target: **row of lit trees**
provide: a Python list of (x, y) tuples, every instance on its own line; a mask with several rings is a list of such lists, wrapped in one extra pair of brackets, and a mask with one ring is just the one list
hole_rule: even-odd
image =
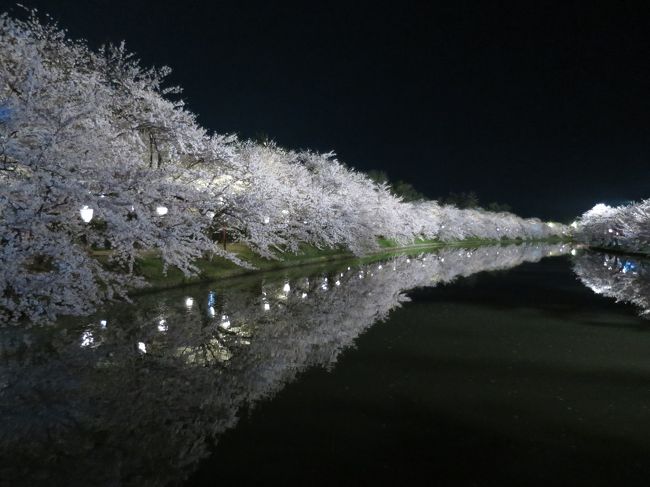
[[(216, 254), (247, 265), (215, 243), (215, 236), (227, 229), (230, 238), (244, 243), (260, 254), (273, 259), (277, 250), (296, 251), (302, 243), (320, 247), (344, 247), (360, 255), (376, 247), (379, 236), (404, 244), (418, 238), (460, 239), (468, 237), (493, 238), (538, 238), (562, 233), (563, 229), (504, 213), (459, 209), (429, 201), (404, 202), (384, 184), (379, 184), (338, 162), (333, 155), (283, 149), (271, 143), (258, 143), (206, 132), (182, 103), (170, 97), (179, 91), (162, 87), (168, 69), (143, 68), (122, 45), (91, 51), (84, 42), (69, 40), (56, 25), (43, 24), (34, 16), (19, 21), (2, 14), (0, 24), (0, 321), (53, 319), (57, 314), (83, 314), (132, 286), (144, 284), (133, 274), (135, 260), (144, 252), (156, 252), (165, 263), (191, 275), (197, 270), (193, 264), (198, 257)], [(109, 265), (102, 264), (89, 253), (88, 248), (110, 248)]]

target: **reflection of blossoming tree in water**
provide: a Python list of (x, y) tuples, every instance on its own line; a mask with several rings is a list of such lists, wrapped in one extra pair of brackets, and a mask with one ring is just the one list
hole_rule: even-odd
[(157, 295), (145, 296), (134, 306), (115, 310), (109, 319), (99, 318), (77, 333), (65, 329), (35, 330), (32, 334), (4, 329), (0, 349), (4, 364), (0, 372), (0, 476), (13, 484), (51, 484), (57, 474), (64, 485), (163, 485), (186, 476), (198, 460), (206, 456), (212, 439), (236, 424), (238, 408), (275, 393), (309, 366), (332, 366), (343, 351), (366, 329), (409, 298), (403, 292), (418, 286), (431, 286), (485, 270), (505, 269), (567, 250), (565, 246), (520, 246), (449, 250), (415, 257), (400, 256), (388, 261), (287, 280), (245, 281), (245, 287), (226, 293), (213, 289), (202, 298), (184, 295), (188, 290), (168, 292), (164, 302)]
[(647, 262), (624, 255), (609, 255), (598, 253), (587, 252), (574, 259), (574, 271), (582, 283), (597, 294), (614, 298), (618, 301), (629, 302), (640, 308), (642, 316), (648, 317), (650, 313), (650, 274)]

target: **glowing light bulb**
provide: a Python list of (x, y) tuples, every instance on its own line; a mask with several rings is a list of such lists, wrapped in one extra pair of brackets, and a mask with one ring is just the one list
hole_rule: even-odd
[(94, 210), (86, 205), (84, 205), (80, 210), (80, 214), (81, 218), (85, 223), (89, 223), (92, 220), (93, 216)]
[(591, 213), (597, 215), (609, 213), (612, 208), (608, 205), (601, 203), (597, 203), (590, 211)]

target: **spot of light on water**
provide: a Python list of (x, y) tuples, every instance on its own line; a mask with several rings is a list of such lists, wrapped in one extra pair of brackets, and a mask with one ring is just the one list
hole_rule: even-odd
[(306, 298), (308, 295), (307, 293), (303, 292), (301, 296), (302, 299)]
[(187, 297), (185, 300), (185, 306), (189, 309), (193, 307), (194, 301), (192, 297)]
[(147, 353), (146, 344), (143, 342), (138, 342), (138, 345), (137, 345), (139, 352), (143, 353)]
[(335, 283), (336, 286), (340, 286), (340, 284), (341, 284), (339, 280), (338, 279)]
[(220, 326), (224, 328), (225, 329), (229, 329), (231, 325), (229, 318), (227, 315), (222, 315)]
[(107, 326), (107, 320), (101, 320), (100, 323), (101, 328), (106, 328)]
[(291, 288), (289, 283), (288, 282), (284, 284), (283, 288), (283, 292), (288, 293), (290, 292)]
[(159, 216), (163, 216), (167, 214), (168, 212), (168, 208), (164, 206), (159, 206), (156, 208), (156, 212)]
[(270, 304), (268, 303), (264, 303), (264, 307), (263, 305), (265, 311), (271, 310), (270, 309)]
[(93, 344), (94, 342), (94, 337), (91, 331), (86, 331), (82, 333), (81, 340), (81, 347), (87, 347)]
[(577, 251), (576, 249), (573, 249), (570, 251), (571, 255), (576, 256), (578, 252)]
[(168, 330), (168, 325), (166, 324), (166, 320), (162, 319), (161, 319), (158, 324), (157, 327), (158, 331), (161, 332), (167, 332)]
[(216, 315), (216, 311), (215, 311), (214, 307), (210, 306), (208, 310), (208, 311), (210, 315), (210, 316), (214, 317)]

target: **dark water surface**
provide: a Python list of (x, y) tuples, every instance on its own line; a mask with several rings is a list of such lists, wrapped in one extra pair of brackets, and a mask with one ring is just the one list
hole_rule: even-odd
[(436, 485), (648, 485), (650, 474), (650, 322), (637, 315), (648, 307), (650, 280), (643, 261), (581, 252), (557, 245), (497, 247), (447, 251), (419, 256), (398, 256), (387, 261), (302, 269), (142, 296), (133, 306), (112, 307), (87, 320), (34, 331), (2, 330), (0, 356), (0, 477), (4, 485), (359, 485), (414, 482)]

